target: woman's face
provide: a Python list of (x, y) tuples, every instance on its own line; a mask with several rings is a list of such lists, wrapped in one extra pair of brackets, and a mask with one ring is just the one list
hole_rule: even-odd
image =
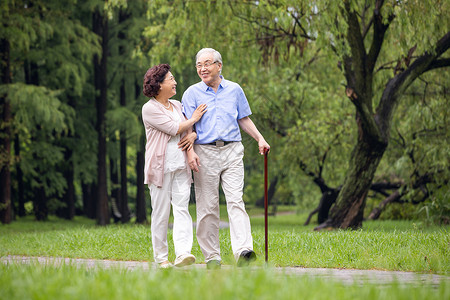
[(163, 96), (169, 98), (174, 97), (172, 96), (176, 95), (176, 90), (177, 82), (176, 82), (174, 77), (170, 71), (166, 74), (166, 75), (163, 82), (160, 83), (160, 91), (158, 95), (161, 96)]

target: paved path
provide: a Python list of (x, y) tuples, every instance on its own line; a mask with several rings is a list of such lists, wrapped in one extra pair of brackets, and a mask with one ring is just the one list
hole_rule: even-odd
[[(428, 285), (437, 286), (441, 283), (450, 284), (450, 276), (431, 274), (421, 274), (410, 272), (390, 271), (368, 270), (342, 269), (309, 268), (297, 267), (286, 267), (280, 268), (269, 268), (281, 274), (300, 276), (307, 276), (331, 280), (340, 281), (346, 284), (351, 284), (355, 283), (362, 284), (366, 283), (383, 284), (389, 284), (396, 282), (403, 284)], [(73, 264), (81, 267), (90, 268), (125, 268), (130, 270), (139, 269), (148, 271), (157, 268), (156, 264), (152, 262), (134, 261), (119, 261), (107, 260), (85, 259), (62, 258), (56, 257), (34, 257), (10, 255), (8, 256), (0, 257), (0, 261), (5, 264), (17, 263), (30, 264), (36, 263), (43, 264), (49, 264), (57, 266), (62, 264), (69, 265)], [(182, 268), (183, 269), (195, 268), (202, 269), (206, 268), (206, 264), (194, 264), (194, 265)], [(224, 265), (221, 269), (232, 269), (235, 267), (230, 265)], [(252, 269), (263, 268), (255, 265)]]

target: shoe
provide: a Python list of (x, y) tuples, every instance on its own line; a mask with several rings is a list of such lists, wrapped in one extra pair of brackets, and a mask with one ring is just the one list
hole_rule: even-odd
[(160, 269), (169, 269), (173, 267), (173, 264), (168, 261), (165, 261), (158, 264), (158, 265)]
[(174, 263), (175, 267), (181, 267), (193, 264), (195, 261), (196, 260), (194, 255), (190, 254), (183, 254), (179, 256), (176, 259)]
[(207, 270), (208, 269), (221, 269), (221, 261), (219, 260), (211, 260), (206, 263)]
[(256, 260), (256, 254), (254, 251), (250, 250), (245, 250), (243, 251), (242, 251), (238, 258), (237, 265), (239, 267), (241, 267), (249, 265), (250, 262), (252, 262)]

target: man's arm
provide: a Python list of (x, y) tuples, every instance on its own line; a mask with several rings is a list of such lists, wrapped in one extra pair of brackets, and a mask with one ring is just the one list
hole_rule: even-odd
[(243, 130), (252, 137), (258, 142), (259, 151), (262, 156), (265, 152), (270, 150), (270, 145), (266, 142), (264, 138), (260, 133), (251, 119), (248, 116), (238, 120), (239, 125), (241, 128)]

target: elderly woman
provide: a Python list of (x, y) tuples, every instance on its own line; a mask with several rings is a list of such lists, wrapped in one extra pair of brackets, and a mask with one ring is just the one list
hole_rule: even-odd
[(192, 145), (197, 135), (192, 130), (192, 126), (201, 118), (206, 111), (206, 105), (202, 105), (197, 108), (190, 119), (186, 119), (181, 111), (181, 105), (179, 101), (168, 99), (176, 94), (176, 82), (168, 64), (160, 64), (149, 69), (145, 74), (143, 88), (143, 94), (151, 99), (142, 106), (142, 116), (146, 134), (145, 168), (144, 183), (149, 185), (152, 209), (151, 220), (151, 227), (154, 258), (161, 268), (168, 268), (173, 266), (168, 260), (168, 251), (167, 236), (170, 208), (172, 204), (174, 219), (173, 236), (176, 258), (174, 264), (177, 268), (195, 263), (195, 257), (190, 253), (193, 241), (193, 233), (192, 220), (188, 210), (188, 205), (190, 197), (190, 188), (192, 180), (191, 171), (187, 163), (186, 151), (193, 151)]

